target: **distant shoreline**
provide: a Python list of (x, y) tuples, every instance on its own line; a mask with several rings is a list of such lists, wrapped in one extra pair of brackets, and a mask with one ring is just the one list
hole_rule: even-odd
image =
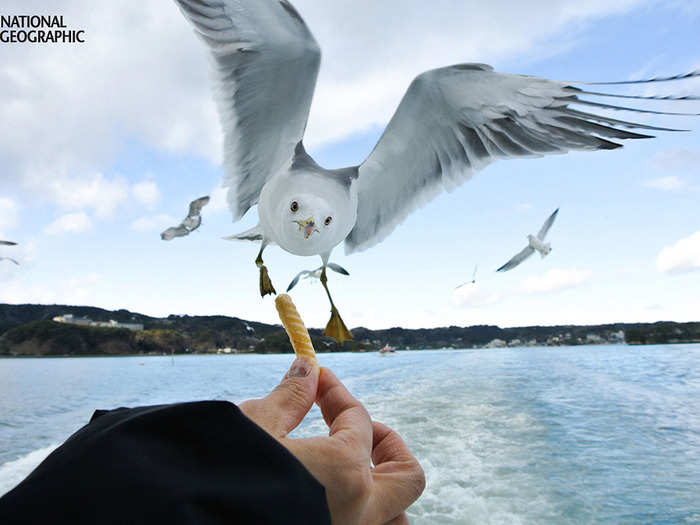
[[(64, 359), (77, 358), (151, 358), (159, 357), (164, 358), (194, 356), (222, 356), (265, 355), (293, 355), (288, 352), (267, 352), (263, 353), (253, 352), (220, 353), (215, 352), (196, 352), (177, 354), (86, 354), (77, 355), (73, 354), (49, 355), (6, 355), (0, 354), (0, 359), (33, 359), (56, 358)], [(700, 340), (696, 341), (691, 341), (656, 343), (611, 343), (576, 345), (543, 345), (512, 347), (501, 347), (494, 350), (523, 350), (543, 348), (566, 348), (581, 347), (628, 346), (632, 347), (647, 346), (690, 345), (696, 344), (700, 346)], [(397, 349), (396, 352), (450, 351), (457, 351), (480, 350), (489, 351), (495, 348), (481, 347), (472, 348), (449, 348)], [(341, 353), (372, 354), (377, 354), (376, 350), (342, 350)]]
[[(18, 305), (0, 304), (0, 357), (72, 357), (189, 355), (256, 353), (261, 354), (292, 354), (293, 350), (281, 325), (255, 322), (227, 316), (205, 316), (171, 315), (162, 319), (124, 310), (111, 311), (87, 306), (53, 305)], [(308, 329), (317, 352), (374, 352), (387, 345), (403, 350), (412, 350), (543, 347), (624, 344), (630, 345), (700, 343), (700, 322), (681, 323), (660, 321), (655, 323), (615, 323), (600, 325), (535, 326), (503, 328), (491, 325), (455, 326), (416, 329), (394, 328), (375, 330), (360, 327), (352, 328), (354, 340), (339, 344), (322, 334), (320, 329)]]

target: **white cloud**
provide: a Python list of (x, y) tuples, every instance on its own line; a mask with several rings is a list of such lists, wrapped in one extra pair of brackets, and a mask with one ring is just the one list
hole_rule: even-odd
[(219, 183), (210, 193), (210, 201), (207, 206), (207, 211), (214, 213), (223, 211), (228, 210), (228, 206), (227, 195), (228, 189), (223, 187)]
[(530, 276), (521, 284), (521, 293), (525, 295), (530, 295), (555, 292), (577, 287), (589, 280), (592, 274), (590, 270), (570, 269), (559, 269), (553, 268), (539, 276)]
[[(106, 203), (75, 205), (63, 187), (79, 187), (107, 168), (124, 143), (124, 137), (167, 152), (198, 154), (218, 163), (221, 156), (221, 132), (210, 89), (209, 68), (206, 51), (171, 0), (154, 0), (147, 2), (116, 2), (89, 0), (63, 0), (60, 12), (71, 27), (86, 29), (86, 45), (41, 46), (5, 46), (0, 71), (0, 122), (13, 132), (3, 136), (0, 152), (8, 179), (66, 207), (93, 207), (97, 215), (108, 214), (123, 200), (120, 193)], [(547, 0), (533, 3), (511, 0), (493, 4), (442, 0), (407, 0), (400, 3), (369, 0), (295, 1), (321, 46), (324, 56), (308, 128), (307, 143), (316, 145), (341, 139), (387, 122), (412, 78), (427, 69), (462, 61), (536, 60), (570, 46), (586, 22), (627, 11), (646, 0), (607, 1)], [(3, 13), (52, 12), (56, 5), (48, 0), (5, 0)], [(101, 184), (116, 189), (117, 179), (101, 179)], [(89, 199), (99, 199), (98, 193), (89, 193)]]
[(100, 173), (73, 177), (65, 175), (42, 178), (35, 175), (27, 179), (32, 190), (49, 198), (63, 208), (71, 210), (91, 208), (98, 217), (109, 217), (114, 213), (118, 206), (127, 200), (129, 192), (128, 182), (122, 177), (107, 178)]
[(19, 206), (14, 200), (6, 197), (0, 197), (0, 232), (5, 232), (14, 228), (18, 222), (18, 216)]
[(305, 141), (310, 145), (339, 140), (353, 134), (386, 124), (412, 79), (425, 70), (460, 62), (484, 62), (492, 64), (517, 57), (527, 60), (535, 60), (567, 48), (579, 36), (572, 23), (581, 29), (585, 22), (610, 14), (623, 12), (644, 2), (636, 0), (617, 2), (594, 1), (586, 2), (547, 0), (537, 2), (501, 1), (495, 9), (492, 4), (475, 2), (406, 0), (400, 4), (370, 0), (341, 0), (322, 2), (315, 0), (297, 0), (295, 4), (318, 40), (324, 54)]
[(95, 272), (84, 275), (71, 277), (55, 281), (49, 285), (38, 284), (32, 280), (25, 280), (19, 277), (3, 284), (0, 290), (0, 302), (15, 304), (31, 303), (36, 304), (99, 304), (98, 287), (101, 282), (101, 276)]
[(133, 185), (132, 190), (135, 199), (139, 202), (150, 208), (152, 208), (160, 199), (161, 195), (157, 185), (155, 182), (149, 180), (145, 180)]
[(149, 216), (145, 216), (135, 220), (131, 224), (131, 228), (136, 231), (143, 231), (162, 230), (171, 226), (176, 226), (181, 221), (165, 214), (159, 214), (161, 215)]
[(89, 216), (82, 212), (66, 214), (60, 217), (47, 226), (44, 231), (48, 234), (52, 235), (68, 233), (80, 233), (88, 231), (92, 229), (92, 222)]
[(482, 288), (483, 284), (478, 283), (469, 283), (453, 291), (452, 296), (452, 305), (456, 307), (480, 307), (499, 303), (515, 297), (551, 293), (574, 288), (583, 284), (590, 279), (592, 272), (588, 270), (574, 269), (559, 269), (553, 268), (540, 275), (532, 275), (526, 278), (517, 286), (504, 285), (500, 289), (495, 285), (491, 284), (489, 289)]
[(700, 164), (700, 151), (681, 148), (673, 148), (661, 152), (653, 156), (651, 160), (652, 165), (657, 168), (664, 171), (669, 170), (692, 168), (697, 168)]
[(458, 307), (476, 307), (489, 305), (497, 303), (504, 299), (504, 295), (500, 293), (483, 289), (479, 283), (469, 283), (453, 291), (452, 298), (452, 305)]
[(676, 176), (668, 176), (659, 178), (646, 181), (643, 184), (644, 186), (667, 191), (672, 191), (680, 188), (684, 186), (684, 181)]
[[(82, 45), (42, 46), (4, 46), (0, 76), (0, 121), (13, 132), (3, 137), (0, 153), (9, 180), (62, 205), (63, 195), (56, 193), (53, 180), (61, 184), (106, 169), (127, 138), (163, 150), (181, 152), (195, 152), (215, 160), (219, 157), (220, 130), (208, 86), (208, 62), (204, 51), (172, 0), (155, 0), (147, 3), (127, 2), (120, 5), (107, 1), (65, 0), (60, 10), (68, 26), (85, 29), (87, 42)], [(55, 11), (55, 4), (46, 0), (8, 0), (3, 5), (3, 14), (32, 12), (43, 13)]]
[(677, 274), (684, 273), (700, 269), (700, 230), (670, 246), (664, 247), (657, 256), (656, 264), (659, 271), (670, 274)]

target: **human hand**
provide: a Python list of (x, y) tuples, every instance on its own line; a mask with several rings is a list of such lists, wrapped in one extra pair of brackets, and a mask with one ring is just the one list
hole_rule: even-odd
[[(418, 462), (398, 434), (382, 423), (372, 421), (368, 413), (329, 369), (319, 368), (309, 361), (297, 359), (279, 386), (264, 398), (247, 401), (238, 405), (244, 414), (272, 435), (296, 457), (325, 488), (327, 501), (334, 524), (395, 525), (409, 523), (404, 510), (419, 497), (425, 486), (424, 474)], [(318, 404), (329, 429), (329, 436), (295, 439), (286, 436), (301, 422), (315, 400)]]

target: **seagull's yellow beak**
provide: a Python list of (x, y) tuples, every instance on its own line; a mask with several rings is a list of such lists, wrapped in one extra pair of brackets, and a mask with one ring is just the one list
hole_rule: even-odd
[(299, 231), (304, 231), (304, 239), (308, 239), (314, 231), (318, 232), (319, 230), (315, 228), (315, 222), (313, 217), (310, 217), (305, 220), (298, 220), (294, 221), (299, 225)]

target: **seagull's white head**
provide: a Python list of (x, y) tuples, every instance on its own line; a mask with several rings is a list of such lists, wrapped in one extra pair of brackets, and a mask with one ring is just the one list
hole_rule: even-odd
[(280, 233), (283, 241), (290, 246), (289, 251), (303, 255), (313, 255), (329, 251), (344, 238), (344, 235), (339, 238), (335, 210), (328, 200), (309, 192), (302, 193), (292, 192), (287, 200), (282, 219)]
[[(261, 196), (261, 212), (264, 219), (275, 232), (276, 242), (284, 249), (297, 255), (316, 255), (329, 252), (347, 236), (356, 221), (356, 204), (349, 198), (347, 190), (333, 181), (328, 181), (318, 176), (312, 178), (301, 175), (285, 178), (285, 184), (280, 184), (274, 192)], [(263, 197), (273, 197), (263, 201)]]

